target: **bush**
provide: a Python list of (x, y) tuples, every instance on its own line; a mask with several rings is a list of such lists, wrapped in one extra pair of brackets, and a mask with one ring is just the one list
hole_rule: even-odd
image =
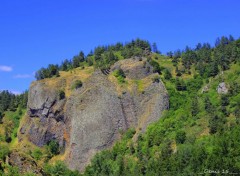
[(170, 80), (172, 77), (172, 76), (171, 72), (167, 69), (165, 69), (165, 72), (164, 77), (166, 80)]
[(176, 138), (175, 139), (178, 144), (183, 144), (185, 142), (186, 138), (186, 133), (183, 131), (178, 131), (176, 135)]
[(0, 144), (0, 160), (3, 160), (1, 161), (5, 160), (6, 157), (10, 152), (9, 148), (7, 144)]
[(49, 142), (47, 146), (47, 149), (51, 155), (56, 155), (60, 153), (59, 143), (55, 140), (53, 140)]
[(65, 164), (61, 161), (57, 161), (55, 165), (45, 165), (44, 169), (43, 169), (45, 174), (47, 175), (54, 176), (80, 176), (80, 173), (77, 171), (73, 171), (69, 170)]
[(161, 76), (157, 75), (153, 77), (152, 80), (153, 83), (159, 83), (160, 81), (160, 77)]
[(176, 90), (181, 91), (186, 91), (187, 89), (186, 83), (185, 83), (183, 79), (180, 80), (178, 79), (177, 78), (175, 84)]
[(119, 83), (124, 83), (125, 81), (126, 76), (125, 75), (122, 69), (118, 69), (114, 71), (113, 75), (117, 78)]
[(125, 138), (127, 139), (131, 139), (134, 135), (136, 132), (137, 131), (133, 128), (130, 128), (130, 130), (129, 128), (125, 134)]
[(117, 69), (114, 73), (115, 78), (116, 77), (120, 77), (120, 76), (124, 78), (126, 78), (124, 71), (121, 69)]
[(81, 80), (76, 80), (73, 85), (72, 88), (72, 89), (76, 89), (81, 88), (83, 84)]
[(59, 90), (58, 93), (58, 99), (61, 100), (65, 98), (65, 92), (63, 90)]
[(31, 154), (34, 159), (39, 160), (42, 158), (43, 154), (40, 149), (36, 149), (31, 153), (33, 154)]
[(151, 66), (152, 64), (153, 70), (154, 73), (158, 73), (161, 74), (161, 68), (157, 62), (151, 59), (149, 63), (150, 63)]

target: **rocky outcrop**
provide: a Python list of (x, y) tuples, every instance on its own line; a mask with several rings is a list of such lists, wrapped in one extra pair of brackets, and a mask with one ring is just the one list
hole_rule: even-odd
[(16, 151), (12, 151), (9, 157), (9, 161), (8, 161), (10, 165), (17, 167), (19, 169), (20, 173), (33, 173), (38, 176), (42, 175), (42, 171), (41, 168), (38, 167), (36, 162), (27, 156)]
[(218, 85), (217, 90), (218, 94), (227, 94), (228, 93), (228, 89), (226, 84), (227, 83), (223, 82)]
[(210, 88), (209, 85), (205, 85), (202, 90), (201, 93), (207, 93), (208, 92)]
[[(19, 133), (19, 142), (25, 137), (35, 145), (42, 146), (53, 139), (58, 141), (65, 154), (65, 161), (71, 169), (78, 169), (82, 172), (96, 152), (110, 147), (120, 136), (119, 131), (124, 131), (131, 127), (137, 128), (140, 131), (144, 131), (149, 123), (154, 122), (160, 118), (164, 110), (168, 109), (169, 103), (167, 92), (162, 82), (154, 83), (151, 81), (146, 83), (142, 81), (145, 90), (139, 92), (137, 86), (133, 84), (130, 92), (128, 88), (122, 89), (125, 91), (119, 92), (116, 84), (112, 82), (109, 75), (105, 75), (100, 71), (95, 71), (83, 84), (81, 88), (72, 90), (65, 99), (59, 100), (57, 93), (60, 89), (64, 89), (69, 82), (64, 78), (57, 78), (35, 82), (31, 85), (29, 93), (28, 112), (28, 116)], [(121, 67), (130, 83), (136, 80), (149, 80), (155, 75), (152, 71), (152, 67), (148, 64), (147, 59), (129, 59), (117, 62), (111, 69), (111, 72)]]
[[(64, 135), (64, 130), (62, 129), (67, 129), (67, 123), (65, 123), (64, 108), (66, 100), (59, 100), (57, 95), (59, 87), (61, 87), (62, 82), (59, 82), (56, 86), (50, 87), (46, 83), (42, 82), (36, 82), (31, 85), (29, 92), (28, 107), (28, 114), (29, 118), (27, 120), (26, 125), (22, 126), (20, 130), (20, 134), (27, 134), (28, 139), (33, 143), (38, 146), (43, 146), (52, 139), (56, 139), (59, 143), (62, 148), (65, 142), (63, 137)], [(21, 140), (22, 135), (19, 135), (19, 139)]]
[(114, 64), (111, 69), (113, 71), (117, 69), (122, 69), (128, 78), (129, 77), (131, 79), (142, 79), (146, 77), (147, 76), (151, 75), (153, 73), (153, 69), (149, 63), (148, 63), (146, 58), (142, 58), (138, 57), (140, 58), (134, 58), (130, 59), (122, 60)]

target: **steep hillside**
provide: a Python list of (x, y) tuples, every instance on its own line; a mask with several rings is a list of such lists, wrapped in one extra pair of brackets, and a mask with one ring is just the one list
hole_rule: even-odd
[[(59, 77), (55, 78), (46, 79), (32, 83), (29, 91), (28, 106), (28, 112), (20, 129), (19, 137), (19, 142), (24, 141), (24, 138), (36, 145), (42, 147), (55, 139), (61, 149), (60, 154), (63, 155), (62, 160), (72, 169), (76, 169), (83, 171), (85, 167), (90, 161), (97, 151), (109, 148), (121, 136), (121, 132), (123, 132), (130, 128), (135, 128), (139, 131), (144, 131), (149, 124), (159, 119), (164, 111), (168, 109), (169, 100), (167, 92), (161, 80), (155, 81), (152, 79), (157, 75), (153, 73), (151, 65), (148, 63), (146, 58), (141, 58), (137, 59), (125, 59), (114, 64), (106, 75), (99, 70), (93, 71), (91, 67), (80, 70), (75, 70), (71, 73), (67, 74), (62, 72)], [(123, 70), (124, 76), (122, 81), (117, 80), (120, 75), (116, 75), (119, 70)], [(75, 88), (75, 84), (79, 79), (83, 84)]]
[(56, 175), (76, 176), (83, 175), (150, 175), (193, 175), (236, 174), (240, 174), (240, 152), (239, 129), (240, 109), (240, 40), (235, 40), (230, 36), (216, 40), (216, 47), (211, 47), (209, 43), (197, 44), (195, 49), (187, 47), (182, 51), (168, 52), (166, 56), (159, 53), (156, 49), (152, 53), (149, 42), (138, 39), (125, 44), (117, 43), (116, 45), (100, 46), (86, 56), (81, 52), (71, 60), (66, 60), (60, 65), (51, 64), (46, 68), (41, 68), (36, 75), (37, 81), (32, 83), (29, 91), (27, 113), (24, 115), (25, 107), (18, 106), (19, 100), (10, 95), (8, 99), (14, 100), (2, 109), (0, 129), (0, 175), (18, 175), (22, 174), (55, 176)]
[(87, 167), (84, 175), (191, 175), (209, 175), (240, 174), (239, 157), (240, 140), (239, 115), (240, 101), (239, 97), (240, 91), (239, 87), (240, 71), (240, 53), (239, 40), (235, 42), (230, 42), (224, 36), (215, 48), (208, 47), (200, 49), (192, 50), (188, 48), (182, 53), (175, 52), (174, 56), (170, 53), (167, 58), (154, 53), (151, 58), (163, 68), (161, 77), (168, 91), (170, 98), (170, 108), (158, 122), (150, 125), (147, 130), (143, 135), (139, 135), (137, 141), (134, 138), (134, 132), (128, 131), (121, 141), (114, 145), (112, 149), (97, 154), (92, 161), (91, 165)]
[[(94, 158), (91, 165), (86, 170), (84, 175), (179, 175), (199, 175), (197, 174), (209, 175), (216, 172), (220, 174), (233, 173), (238, 174), (240, 170), (239, 149), (240, 145), (239, 110), (240, 101), (239, 96), (239, 82), (240, 76), (239, 72), (240, 68), (240, 63), (231, 65), (230, 69), (215, 77), (208, 80), (202, 80), (198, 77), (185, 79), (188, 90), (179, 92), (175, 90), (175, 79), (165, 80), (168, 91), (170, 95), (170, 108), (158, 122), (150, 125), (145, 134), (138, 136), (137, 142), (134, 142), (132, 133), (128, 132), (123, 139), (115, 145), (112, 150), (102, 152), (98, 154)], [(223, 89), (220, 88), (223, 84), (227, 86)]]

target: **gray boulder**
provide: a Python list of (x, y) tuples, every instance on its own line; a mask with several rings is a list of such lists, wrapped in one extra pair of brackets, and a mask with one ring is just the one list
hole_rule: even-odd
[(226, 84), (227, 83), (223, 82), (218, 85), (217, 90), (218, 94), (227, 94), (228, 93), (228, 89)]

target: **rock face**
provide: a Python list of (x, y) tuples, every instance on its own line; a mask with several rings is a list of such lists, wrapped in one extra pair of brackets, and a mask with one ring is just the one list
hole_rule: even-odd
[[(160, 118), (164, 110), (168, 109), (169, 105), (169, 101), (167, 92), (162, 82), (156, 83), (152, 83), (151, 78), (156, 75), (152, 72), (151, 66), (147, 63), (146, 59), (128, 59), (117, 62), (111, 69), (111, 71), (121, 68), (125, 72), (128, 83), (127, 86), (117, 85), (111, 78), (111, 74), (106, 76), (99, 71), (95, 71), (83, 84), (83, 87), (72, 91), (65, 99), (59, 101), (58, 94), (59, 89), (64, 89), (68, 83), (67, 79), (57, 78), (35, 82), (31, 85), (29, 93), (28, 112), (28, 116), (20, 130), (19, 136), (19, 142), (25, 137), (35, 145), (42, 146), (50, 141), (54, 139), (58, 141), (64, 153), (66, 164), (72, 169), (76, 169), (83, 171), (86, 166), (90, 161), (96, 152), (110, 147), (120, 136), (119, 131), (124, 131), (132, 127), (136, 128), (140, 131), (144, 131), (149, 123), (154, 122)], [(137, 85), (129, 83), (142, 82), (142, 92)], [(51, 81), (55, 81), (53, 87)], [(129, 89), (129, 85), (133, 86)]]

